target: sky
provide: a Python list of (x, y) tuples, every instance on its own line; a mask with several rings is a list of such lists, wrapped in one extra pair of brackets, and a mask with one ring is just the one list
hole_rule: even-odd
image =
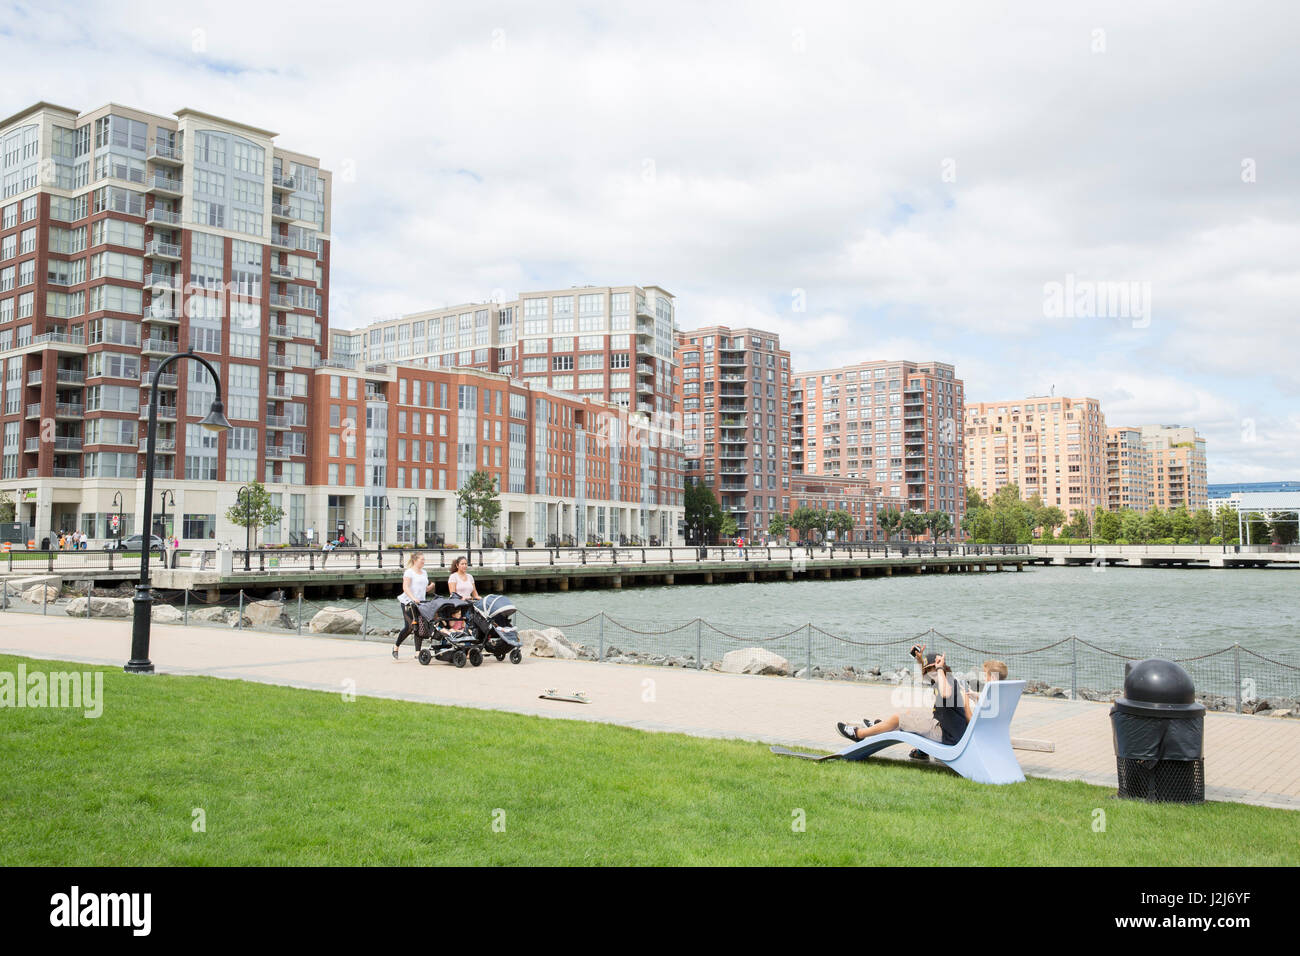
[(167, 115), (189, 107), (277, 131), (278, 146), (315, 156), (334, 173), (330, 325), (337, 328), (442, 305), (586, 284), (658, 284), (676, 295), (678, 327), (744, 323), (779, 333), (798, 373), (873, 358), (952, 362), (971, 403), (1049, 394), (1098, 397), (1109, 425), (1192, 424), (1206, 437), (1210, 482), (1300, 479), (1300, 132), (1293, 99), (1300, 80), (1300, 9), (1288, 2), (934, 3), (381, 3), (286, 7), (271, 15), (263, 3), (45, 3), (0, 3), (0, 57), (6, 65), (3, 116), (42, 100), (86, 111), (111, 101)]

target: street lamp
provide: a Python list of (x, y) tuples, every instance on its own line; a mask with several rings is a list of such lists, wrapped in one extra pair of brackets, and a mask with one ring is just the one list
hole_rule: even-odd
[(413, 548), (418, 542), (418, 537), (417, 533), (418, 525), (418, 499), (412, 498), (409, 502), (406, 511), (407, 517), (410, 524), (411, 541)]
[(124, 499), (120, 491), (115, 493), (113, 501), (113, 505), (117, 510), (118, 525), (117, 532), (118, 545), (117, 550), (122, 550), (123, 525), (124, 525), (122, 510), (124, 506)]
[[(146, 451), (144, 501), (147, 512), (152, 506), (152, 502), (159, 395), (159, 377), (168, 365), (180, 359), (193, 359), (205, 367), (213, 379), (216, 395), (208, 413), (198, 424), (207, 430), (219, 433), (229, 430), (231, 426), (224, 413), (220, 379), (216, 371), (208, 361), (195, 353), (189, 351), (174, 354), (163, 360), (156, 368), (151, 385)], [(150, 584), (149, 549), (142, 547), (140, 577), (134, 598), (131, 658), (123, 669), (130, 673), (154, 673), (154, 667), (149, 658), (152, 595)]]
[(242, 501), (244, 506), (243, 510), (245, 519), (246, 533), (245, 571), (249, 571), (251, 563), (251, 496), (247, 484), (237, 490), (237, 501)]
[(173, 490), (165, 490), (161, 493), (160, 500), (160, 508), (162, 515), (162, 522), (161, 529), (162, 533), (158, 536), (163, 539), (162, 556), (164, 567), (166, 562), (166, 536), (167, 500), (170, 495), (172, 508), (176, 508), (176, 503)]
[(390, 508), (388, 497), (384, 495), (379, 498), (380, 503), (377, 508), (381, 510), (378, 532), (378, 546), (381, 553), (383, 548), (383, 540), (386, 523), (386, 513)]

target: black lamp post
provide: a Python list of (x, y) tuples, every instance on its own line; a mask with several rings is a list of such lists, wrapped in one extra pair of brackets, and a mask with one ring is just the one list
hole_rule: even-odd
[(116, 492), (113, 501), (114, 506), (117, 510), (118, 525), (117, 532), (118, 545), (117, 550), (122, 550), (122, 543), (124, 519), (123, 512), (124, 500), (121, 492)]
[(407, 517), (410, 524), (411, 542), (413, 547), (418, 544), (418, 500), (413, 498), (409, 502), (406, 511)]
[(379, 551), (383, 550), (383, 541), (386, 524), (386, 513), (390, 508), (389, 501), (386, 495), (382, 495), (379, 499), (380, 518), (378, 532)]
[[(172, 354), (158, 365), (153, 377), (150, 394), (150, 411), (147, 430), (144, 500), (146, 511), (152, 508), (152, 502), (159, 393), (159, 377), (168, 365), (180, 359), (192, 359), (202, 364), (213, 378), (216, 395), (209, 412), (199, 423), (205, 429), (216, 432), (228, 431), (232, 426), (224, 414), (220, 379), (214, 368), (207, 360), (192, 352)], [(154, 667), (149, 657), (152, 597), (150, 583), (149, 548), (143, 547), (141, 557), (140, 577), (134, 600), (131, 658), (123, 669), (130, 673), (154, 673)], [(150, 523), (146, 516), (146, 527)]]
[(163, 564), (165, 567), (166, 561), (167, 536), (166, 532), (167, 504), (169, 495), (170, 496), (172, 508), (176, 508), (176, 503), (173, 490), (163, 490), (160, 496), (160, 509), (162, 516), (161, 533), (159, 536), (163, 543), (161, 551)]
[(245, 519), (246, 533), (245, 571), (249, 571), (251, 564), (251, 495), (246, 485), (237, 490), (237, 500), (241, 501), (244, 506), (243, 511)]

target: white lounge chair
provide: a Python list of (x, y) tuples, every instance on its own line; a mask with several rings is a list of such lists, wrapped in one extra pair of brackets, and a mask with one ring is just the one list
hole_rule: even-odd
[(889, 746), (903, 744), (919, 750), (940, 761), (962, 776), (979, 783), (1002, 784), (1022, 782), (1025, 778), (1013, 751), (1009, 731), (1011, 721), (1026, 682), (1007, 680), (988, 683), (974, 708), (974, 713), (962, 737), (956, 744), (949, 746), (919, 735), (896, 730), (875, 735), (849, 745), (837, 753), (824, 755), (802, 754), (773, 746), (773, 753), (816, 759), (864, 760)]

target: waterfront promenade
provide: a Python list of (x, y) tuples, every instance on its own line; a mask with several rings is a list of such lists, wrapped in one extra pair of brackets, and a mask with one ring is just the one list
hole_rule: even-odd
[[(171, 626), (153, 628), (152, 658), (160, 672), (237, 679), (331, 692), (346, 706), (345, 693), (617, 724), (647, 730), (750, 740), (826, 750), (839, 749), (833, 721), (881, 715), (895, 708), (889, 686), (724, 674), (683, 669), (527, 658), (518, 666), (488, 660), (480, 669), (418, 665), (409, 650), (395, 663), (388, 644), (221, 629)], [(1205, 718), (1207, 798), (1300, 810), (1300, 720), (1209, 713)], [(1024, 698), (1012, 726), (1013, 737), (1052, 741), (1054, 752), (1017, 751), (1025, 774), (1116, 787), (1107, 703)], [(129, 655), (129, 621), (46, 619), (22, 615), (0, 615), (0, 653), (120, 667)], [(591, 704), (570, 704), (537, 699), (544, 688), (586, 692)], [(887, 756), (905, 760), (906, 748), (897, 747)], [(870, 765), (862, 766), (864, 786), (870, 786)]]

